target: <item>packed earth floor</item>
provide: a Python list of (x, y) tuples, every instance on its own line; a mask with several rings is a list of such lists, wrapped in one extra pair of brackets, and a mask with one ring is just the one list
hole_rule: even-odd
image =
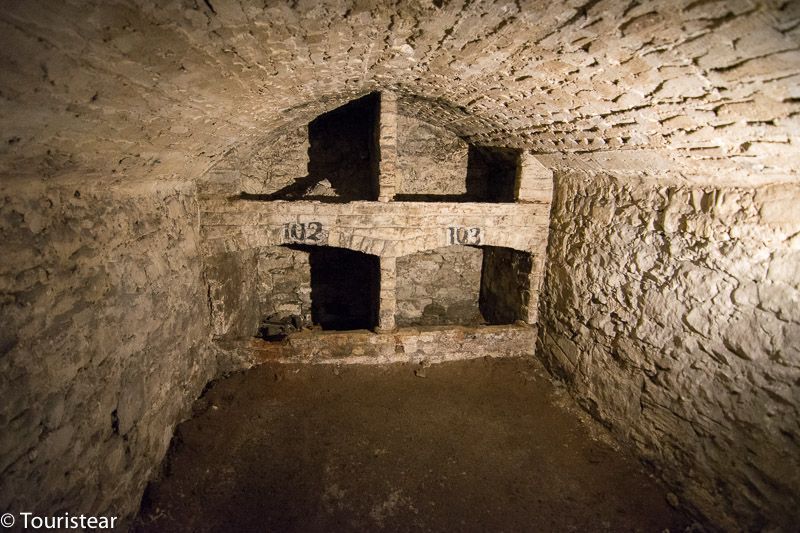
[(675, 500), (639, 463), (612, 445), (603, 432), (571, 405), (571, 399), (548, 379), (538, 365), (530, 360), (485, 358), (429, 366), (402, 364), (375, 366), (291, 365), (266, 364), (213, 383), (195, 406), (194, 417), (178, 427), (161, 479), (148, 488), (134, 531), (619, 531), (672, 532), (698, 528)]

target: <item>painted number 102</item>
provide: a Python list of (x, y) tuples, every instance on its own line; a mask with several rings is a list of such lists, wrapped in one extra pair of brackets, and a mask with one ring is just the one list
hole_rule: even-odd
[(304, 242), (309, 241), (316, 242), (321, 240), (322, 235), (323, 225), (319, 222), (311, 222), (307, 223), (289, 223), (283, 225), (283, 237), (285, 242)]

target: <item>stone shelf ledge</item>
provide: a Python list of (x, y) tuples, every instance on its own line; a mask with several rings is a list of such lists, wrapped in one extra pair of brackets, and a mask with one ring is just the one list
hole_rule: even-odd
[(422, 361), (432, 363), (480, 357), (524, 357), (533, 355), (538, 330), (535, 325), (514, 324), (494, 326), (439, 326), (399, 328), (393, 332), (377, 333), (366, 330), (344, 331), (307, 331), (295, 333), (278, 342), (271, 342), (260, 339), (228, 340), (216, 340), (218, 347), (225, 351), (230, 351), (254, 364), (272, 361), (287, 362), (362, 364), (379, 364), (403, 362), (418, 363)]
[(547, 238), (550, 204), (545, 202), (514, 203), (374, 202), (327, 203), (316, 201), (266, 201), (209, 199), (201, 202), (201, 229), (205, 252), (211, 254), (286, 244), (322, 245), (345, 248), (382, 257), (398, 257), (454, 244), (506, 247), (522, 251), (540, 253)]

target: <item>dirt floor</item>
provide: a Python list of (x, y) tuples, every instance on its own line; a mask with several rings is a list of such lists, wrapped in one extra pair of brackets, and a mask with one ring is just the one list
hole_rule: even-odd
[(552, 385), (538, 365), (519, 359), (478, 359), (424, 367), (403, 364), (381, 366), (265, 365), (215, 383), (196, 405), (196, 416), (178, 427), (162, 480), (149, 487), (134, 531), (496, 531), (684, 531), (693, 521), (668, 504), (666, 490), (645, 473), (639, 463), (612, 448), (593, 425), (580, 420), (565, 394)]

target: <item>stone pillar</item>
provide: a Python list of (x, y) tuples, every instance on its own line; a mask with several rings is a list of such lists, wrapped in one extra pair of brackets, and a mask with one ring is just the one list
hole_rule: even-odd
[(380, 257), (380, 288), (379, 309), (378, 318), (379, 318), (377, 330), (381, 332), (391, 331), (395, 329), (396, 299), (396, 257)]
[(545, 258), (546, 250), (546, 242), (541, 246), (537, 247), (536, 251), (532, 253), (532, 262), (529, 283), (529, 294), (527, 312), (527, 318), (526, 322), (529, 324), (536, 324), (538, 320), (538, 306), (539, 298), (544, 277)]
[(553, 172), (538, 161), (535, 156), (528, 151), (522, 151), (519, 156), (519, 161), (517, 167), (516, 182), (515, 189), (517, 201), (530, 202), (538, 202), (550, 204), (552, 202), (553, 186)]
[(379, 174), (379, 189), (378, 200), (382, 202), (388, 202), (393, 200), (398, 187), (398, 165), (397, 142), (398, 129), (397, 124), (398, 107), (396, 94), (384, 90), (380, 95), (380, 110), (377, 128), (378, 132)]
[[(521, 151), (519, 158), (519, 163), (517, 167), (516, 192), (517, 201), (541, 203), (549, 205), (552, 203), (553, 187), (553, 172), (538, 161), (536, 157), (528, 151)], [(539, 243), (530, 250), (532, 257), (532, 263), (530, 277), (530, 295), (527, 312), (527, 322), (534, 325), (538, 319), (538, 301), (544, 275), (547, 243), (545, 238)]]

